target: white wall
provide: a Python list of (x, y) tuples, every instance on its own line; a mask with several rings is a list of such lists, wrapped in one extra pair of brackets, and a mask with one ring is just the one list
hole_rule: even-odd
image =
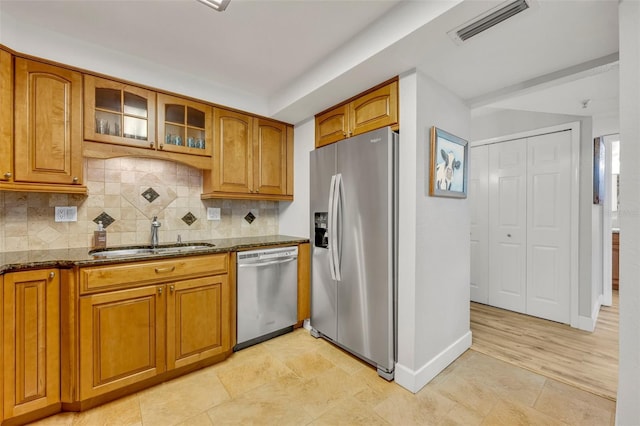
[(640, 143), (640, 83), (638, 78), (640, 68), (640, 2), (633, 0), (622, 0), (619, 4), (620, 58), (620, 109), (621, 113), (620, 128), (621, 146), (621, 178), (620, 210), (619, 214), (621, 231), (620, 240), (620, 331), (619, 378), (617, 402), (616, 423), (620, 425), (637, 425), (640, 418), (640, 310), (640, 286), (638, 282), (640, 275), (640, 190)]
[[(578, 121), (580, 122), (580, 188), (579, 239), (579, 315), (584, 318), (592, 318), (595, 307), (599, 303), (602, 286), (602, 221), (598, 221), (599, 226), (594, 226), (592, 219), (594, 208), (592, 201), (593, 142), (592, 121), (591, 117), (530, 112), (526, 111), (506, 110), (497, 109), (491, 113), (474, 116), (471, 123), (471, 140), (481, 140)], [(599, 263), (594, 268), (593, 262)]]
[(268, 112), (267, 102), (261, 97), (217, 84), (213, 81), (199, 78), (126, 54), (94, 45), (80, 39), (68, 37), (21, 21), (2, 11), (2, 4), (0, 0), (0, 43), (17, 52), (27, 54), (136, 83), (155, 88), (184, 95), (257, 114), (267, 116)]
[[(468, 107), (458, 98), (418, 69), (415, 73), (400, 77), (400, 107), (402, 128), (400, 142), (400, 239), (399, 255), (401, 260), (399, 298), (399, 356), (395, 381), (415, 393), (471, 345), (469, 297), (470, 264), (469, 213), (468, 200), (428, 196), (430, 127), (435, 125), (464, 139), (470, 137), (470, 113)], [(406, 86), (415, 87), (417, 97), (406, 92)]]
[(309, 168), (310, 160), (310, 152), (315, 149), (315, 119), (313, 117), (296, 125), (294, 129), (294, 201), (290, 202), (280, 202), (279, 225), (279, 234), (311, 238), (310, 231), (310, 172)]
[(619, 133), (620, 129), (620, 117), (618, 113), (614, 115), (606, 116), (593, 116), (593, 133), (594, 137), (606, 135)]

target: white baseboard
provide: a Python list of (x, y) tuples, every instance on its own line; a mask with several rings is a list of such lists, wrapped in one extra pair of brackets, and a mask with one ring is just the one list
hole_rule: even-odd
[(602, 305), (603, 296), (601, 294), (597, 299), (593, 307), (590, 317), (583, 316), (579, 316), (578, 321), (578, 328), (585, 331), (593, 332), (595, 329), (600, 309)]
[(414, 371), (398, 363), (395, 365), (395, 382), (413, 393), (417, 392), (421, 389), (470, 347), (472, 342), (472, 333), (469, 331), (460, 338), (416, 371)]

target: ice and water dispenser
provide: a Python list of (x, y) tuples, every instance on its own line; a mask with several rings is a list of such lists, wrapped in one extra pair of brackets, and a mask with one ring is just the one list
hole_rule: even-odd
[(328, 231), (327, 227), (328, 221), (328, 212), (314, 212), (314, 223), (315, 231), (314, 246), (322, 248), (328, 248)]

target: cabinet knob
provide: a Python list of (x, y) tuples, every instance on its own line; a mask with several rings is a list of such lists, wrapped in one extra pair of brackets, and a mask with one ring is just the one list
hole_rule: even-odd
[(259, 193), (259, 189), (256, 189), (255, 192), (258, 193)]
[(160, 144), (159, 147), (160, 150), (163, 150), (164, 144)]
[(507, 237), (511, 238), (512, 235), (511, 234), (507, 234)]
[(73, 183), (78, 183), (79, 179), (77, 176), (74, 176), (72, 179)]
[(153, 148), (154, 147), (154, 143), (152, 142), (150, 142), (149, 146), (150, 144), (150, 148)]
[(175, 290), (175, 286), (174, 285), (170, 285), (170, 291), (172, 294)]
[(55, 277), (55, 272), (50, 272), (49, 274), (49, 278), (52, 279)]
[(12, 177), (12, 173), (11, 172), (7, 172), (4, 174), (4, 178), (6, 179), (10, 179)]
[(161, 295), (163, 294), (163, 289), (162, 287), (158, 287), (158, 294)]

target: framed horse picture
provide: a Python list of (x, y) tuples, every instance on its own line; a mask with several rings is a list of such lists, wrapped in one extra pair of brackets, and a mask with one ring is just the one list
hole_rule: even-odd
[(429, 195), (434, 196), (462, 198), (467, 198), (468, 170), (468, 142), (465, 140), (433, 126), (430, 132), (430, 163), (429, 186)]

